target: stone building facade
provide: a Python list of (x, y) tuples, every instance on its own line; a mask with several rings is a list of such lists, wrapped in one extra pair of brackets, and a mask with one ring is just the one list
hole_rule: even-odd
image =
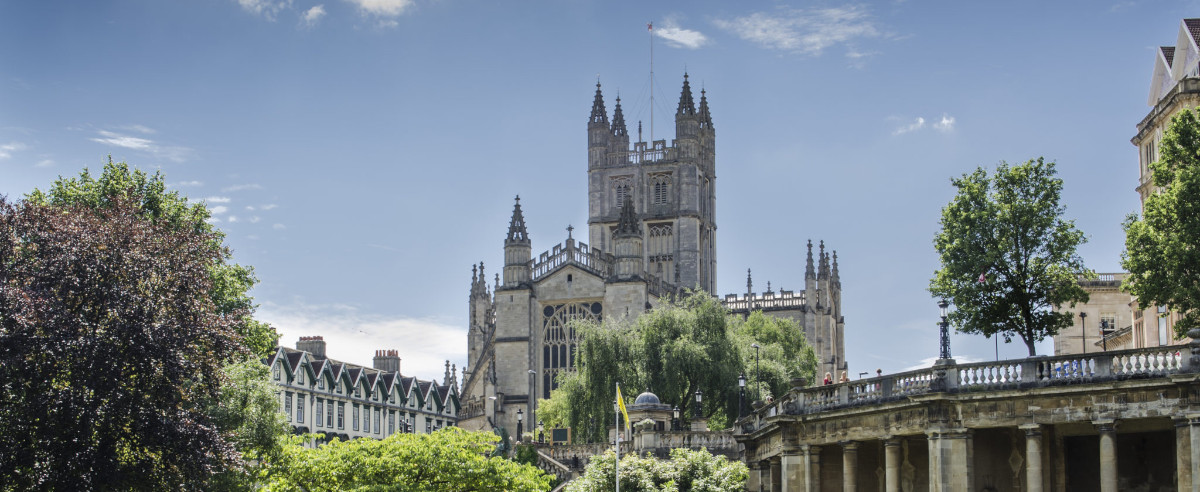
[[(535, 256), (519, 196), (515, 202), (504, 245), (503, 270), (489, 280), (483, 263), (473, 266), (469, 298), (468, 362), (463, 374), (461, 426), (468, 429), (504, 428), (516, 435), (517, 414), (533, 416), (537, 398), (547, 398), (556, 385), (556, 374), (573, 369), (577, 338), (568, 321), (632, 318), (688, 288), (716, 292), (716, 133), (705, 90), (696, 101), (685, 73), (675, 117), (676, 136), (669, 146), (666, 140), (642, 141), (640, 122), (635, 141), (631, 141), (619, 97), (610, 117), (598, 83), (587, 123), (588, 243), (576, 240), (568, 226), (566, 240)], [(816, 349), (824, 371), (845, 370), (840, 280), (835, 252), (827, 254), (822, 241), (815, 260), (811, 241), (808, 245), (804, 291), (754, 292), (748, 278), (746, 294), (724, 296), (723, 303), (735, 313), (745, 315), (756, 309), (797, 320)]]
[(277, 386), (280, 409), (296, 433), (325, 433), (325, 439), (382, 438), (397, 432), (428, 433), (444, 427), (455, 426), (460, 408), (455, 371), (447, 360), (444, 380), (440, 383), (402, 376), (399, 353), (394, 350), (377, 350), (371, 368), (325, 358), (326, 343), (321, 336), (300, 337), (295, 349), (279, 347), (274, 355), (265, 361)]

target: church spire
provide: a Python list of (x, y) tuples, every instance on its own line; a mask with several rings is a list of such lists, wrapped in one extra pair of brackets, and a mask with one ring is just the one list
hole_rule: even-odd
[(601, 84), (597, 81), (593, 106), (590, 117), (590, 123), (602, 123), (606, 125), (609, 123), (601, 89)]
[(515, 203), (508, 233), (506, 240), (506, 244), (513, 243), (529, 243), (528, 235), (520, 204), (519, 194), (515, 199)]
[(712, 121), (706, 97), (706, 91), (702, 88), (699, 109), (700, 123), (702, 128), (712, 128)]
[(614, 237), (634, 236), (641, 237), (642, 233), (640, 222), (634, 209), (632, 198), (630, 195), (626, 195), (625, 200), (622, 206), (617, 226), (614, 232)]
[(810, 238), (807, 243), (807, 255), (806, 266), (805, 279), (815, 279), (816, 275), (814, 269), (813, 246)]
[(681, 116), (690, 116), (696, 114), (696, 110), (688, 79), (688, 75), (685, 71), (683, 84), (676, 116), (677, 118)]
[(822, 239), (819, 244), (819, 254), (818, 277), (820, 279), (828, 279), (829, 275), (829, 264), (828, 257), (825, 252), (825, 247)]
[(613, 117), (611, 131), (614, 136), (622, 137), (627, 136), (627, 130), (625, 121), (622, 110), (620, 97), (618, 96), (616, 100)]

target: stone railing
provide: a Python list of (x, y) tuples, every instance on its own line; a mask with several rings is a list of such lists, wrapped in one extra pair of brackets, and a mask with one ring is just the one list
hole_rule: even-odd
[(574, 470), (569, 466), (557, 460), (543, 451), (550, 448), (542, 448), (537, 450), (537, 466), (542, 470), (548, 474), (556, 476), (561, 482), (565, 482), (574, 479), (578, 470)]
[(648, 147), (645, 142), (640, 142), (636, 143), (633, 150), (609, 153), (609, 166), (618, 166), (642, 164), (663, 161), (674, 161), (677, 157), (678, 153), (676, 148), (666, 146), (665, 140), (656, 140)]
[[(1114, 380), (1160, 378), (1179, 373), (1200, 372), (1200, 341), (1194, 341), (1187, 346), (1168, 346), (1048, 357), (1040, 356), (1021, 359), (963, 364), (957, 364), (952, 360), (940, 361), (930, 368), (829, 385), (810, 387), (794, 387), (788, 395), (740, 419), (736, 427), (742, 432), (752, 432), (777, 415), (808, 415), (836, 409), (893, 401), (916, 395), (946, 392), (955, 393), (1037, 388)], [(1200, 337), (1200, 329), (1188, 334)]]
[(606, 278), (612, 274), (613, 256), (598, 249), (589, 248), (587, 244), (568, 239), (564, 244), (555, 245), (552, 250), (542, 253), (536, 258), (530, 261), (532, 280), (538, 280), (565, 264), (573, 264), (584, 270)]
[(714, 431), (673, 431), (671, 432), (661, 432), (657, 434), (659, 447), (674, 449), (681, 448), (696, 450), (703, 448), (714, 451), (736, 450), (739, 445), (734, 438), (731, 431), (718, 432)]
[(666, 297), (673, 296), (678, 292), (678, 288), (672, 283), (667, 282), (655, 275), (646, 273), (649, 294), (661, 299)]
[(760, 295), (756, 294), (749, 294), (742, 296), (731, 294), (725, 296), (721, 301), (724, 307), (735, 313), (744, 313), (756, 310), (770, 311), (775, 310), (790, 310), (799, 309), (807, 304), (805, 292), (782, 291), (778, 293), (768, 292)]

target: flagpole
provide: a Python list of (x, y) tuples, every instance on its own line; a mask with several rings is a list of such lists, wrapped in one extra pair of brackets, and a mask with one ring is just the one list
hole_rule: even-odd
[(619, 382), (616, 385), (616, 396), (618, 400), (618, 404), (614, 406), (614, 442), (616, 459), (615, 462), (615, 492), (619, 492), (619, 466), (620, 452), (619, 448), (620, 436), (620, 420), (619, 401), (620, 397)]
[(655, 91), (654, 82), (653, 57), (653, 40), (652, 21), (648, 25), (650, 56), (650, 137), (651, 147), (653, 147), (654, 138), (654, 89)]

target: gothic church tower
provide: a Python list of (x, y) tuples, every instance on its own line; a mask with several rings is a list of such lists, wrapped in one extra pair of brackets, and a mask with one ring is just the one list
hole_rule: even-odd
[(589, 239), (591, 246), (610, 252), (614, 250), (613, 239), (625, 199), (630, 198), (641, 226), (644, 244), (642, 258), (647, 273), (682, 288), (700, 288), (714, 294), (716, 285), (715, 216), (715, 135), (706, 95), (702, 90), (698, 108), (685, 73), (675, 118), (676, 136), (669, 147), (664, 140), (642, 142), (640, 128), (637, 142), (631, 148), (619, 97), (610, 124), (600, 85), (597, 87), (588, 126)]

